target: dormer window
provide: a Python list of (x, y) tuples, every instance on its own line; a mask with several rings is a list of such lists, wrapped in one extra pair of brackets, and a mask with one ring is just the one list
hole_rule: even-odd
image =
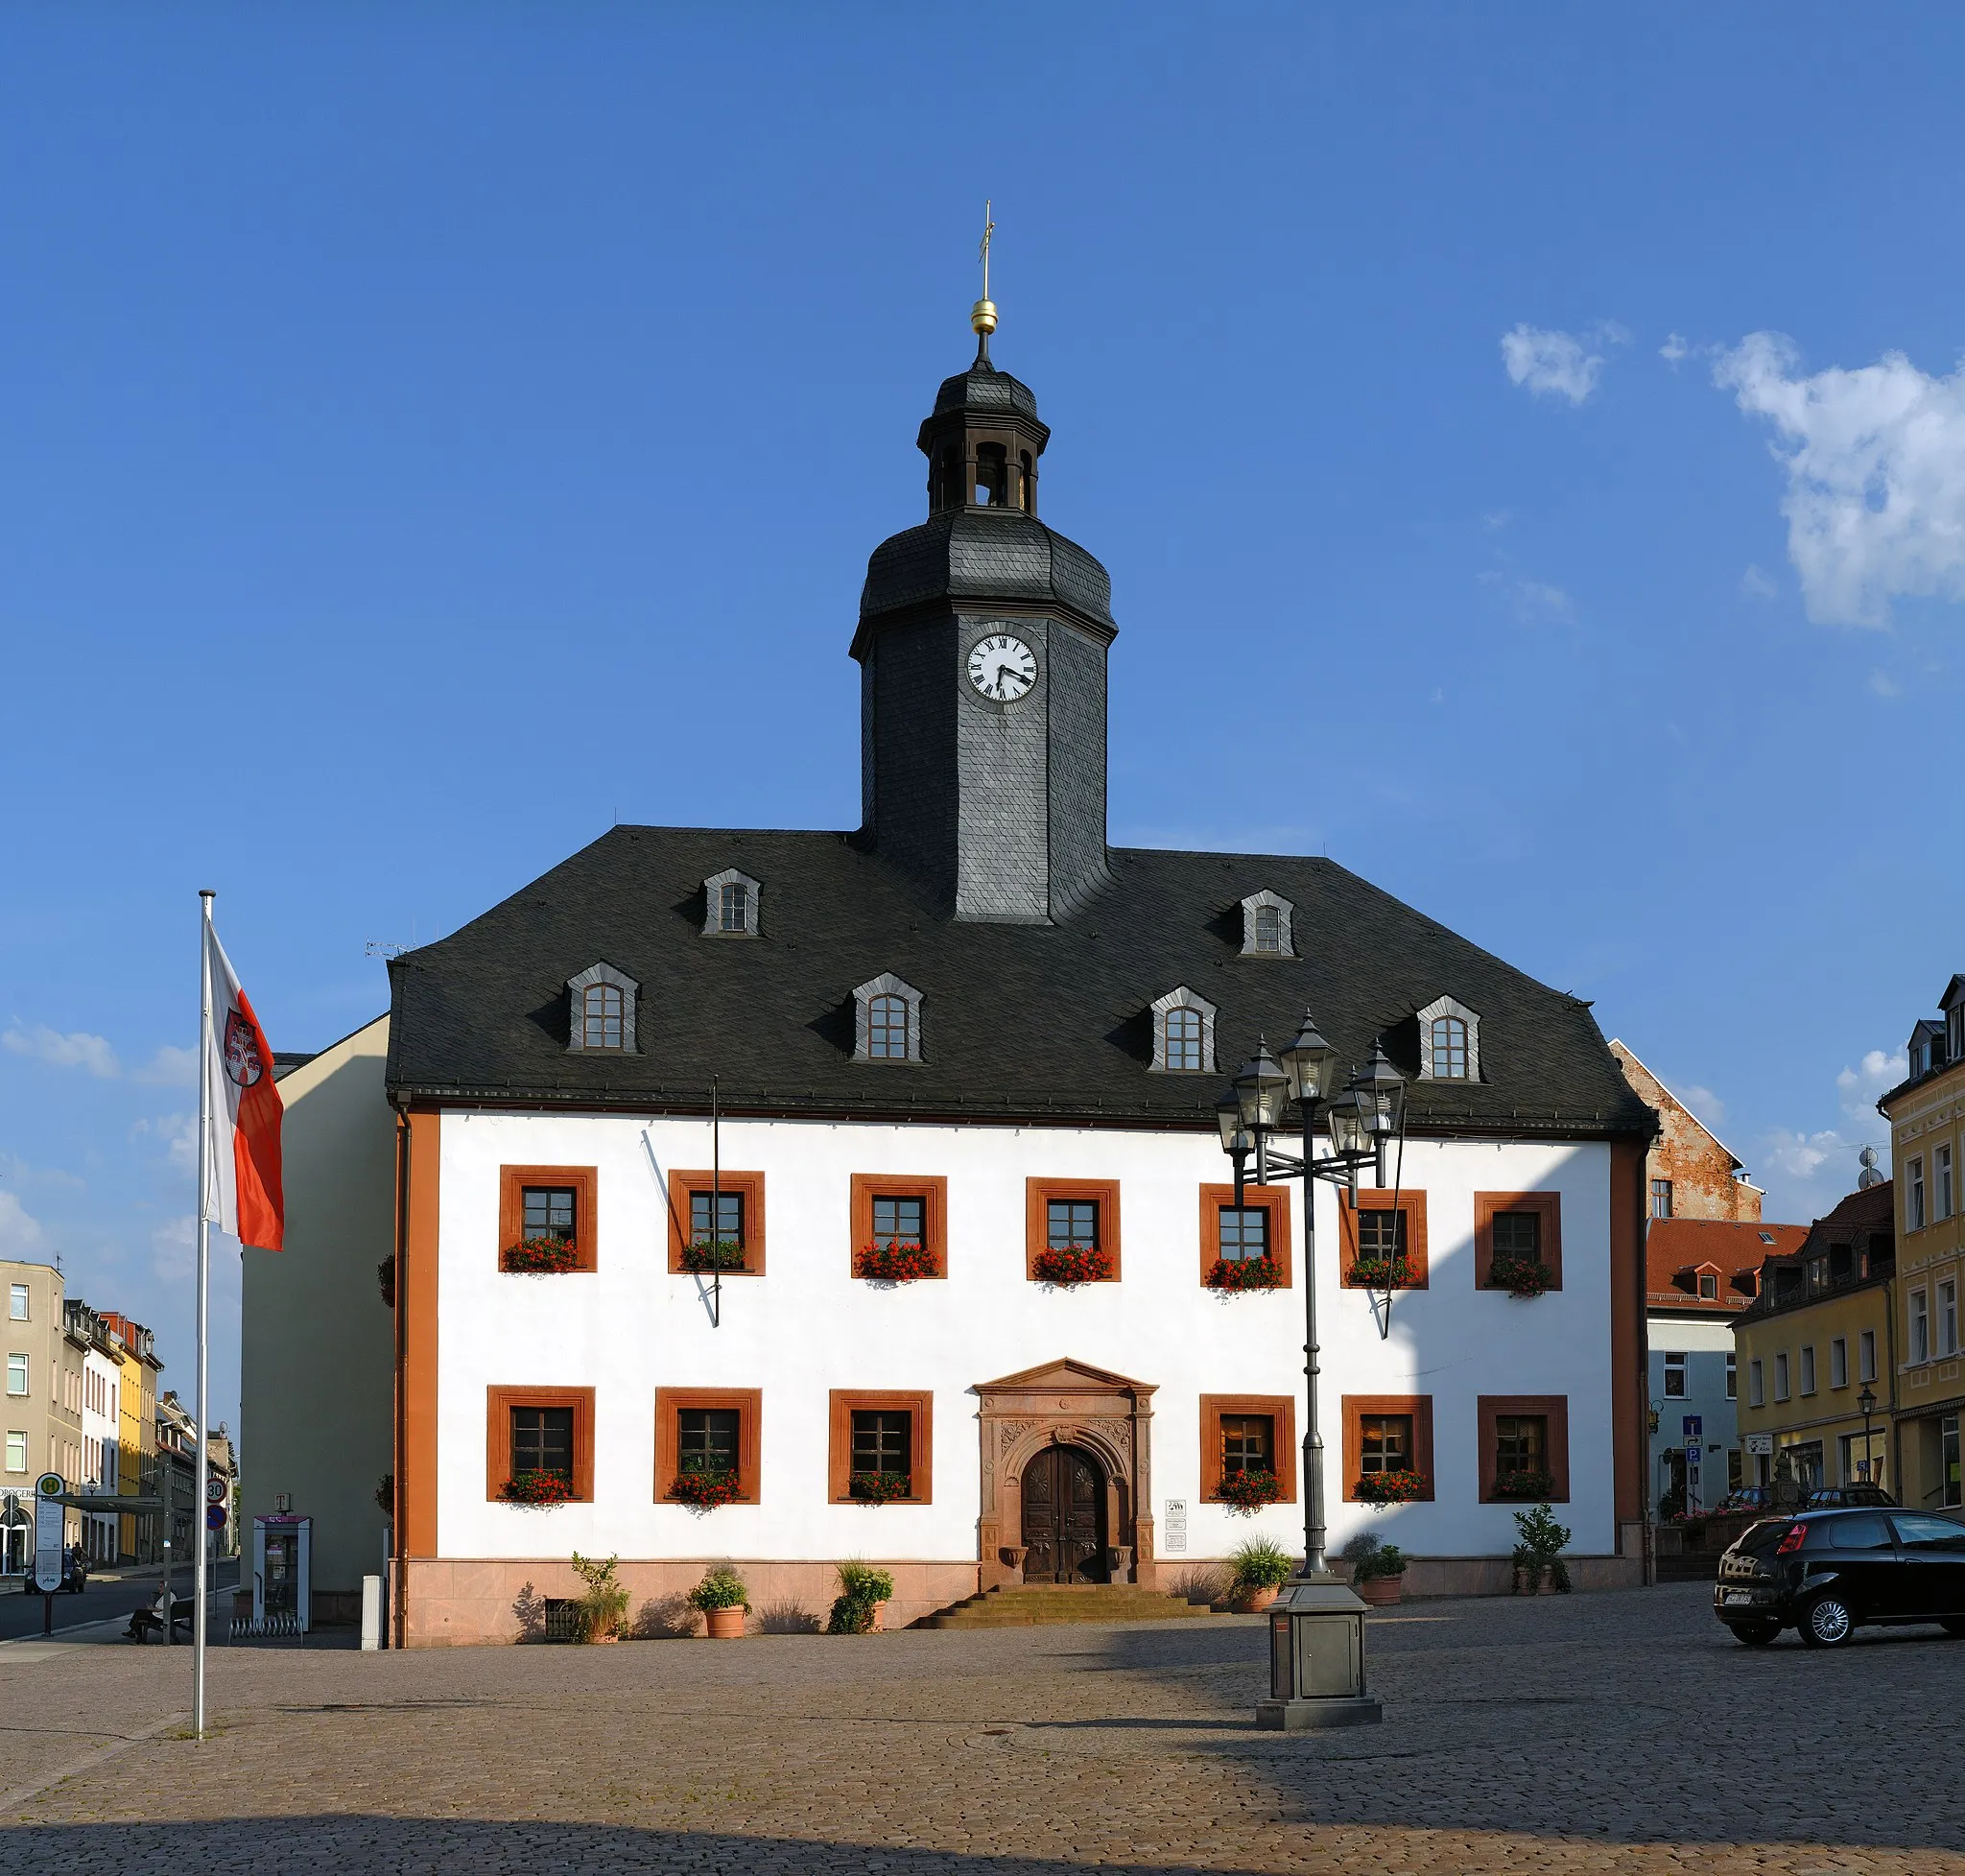
[(1152, 1066), (1155, 1071), (1173, 1073), (1214, 1073), (1215, 1007), (1183, 985), (1155, 1000), (1152, 1006), (1154, 1053)]
[(891, 973), (885, 973), (855, 989), (856, 1020), (855, 1059), (883, 1062), (919, 1062), (921, 1058), (921, 993)]
[(1243, 900), (1243, 955), (1290, 959), (1295, 955), (1291, 928), (1292, 903), (1267, 890), (1250, 895)]
[(636, 1053), (636, 1006), (638, 984), (609, 964), (600, 962), (568, 981), (569, 1011), (569, 1053)]
[(1449, 996), (1440, 998), (1417, 1012), (1421, 1059), (1420, 1080), (1480, 1080), (1479, 1050), (1479, 1014)]
[(704, 881), (705, 902), (704, 936), (722, 938), (755, 938), (760, 936), (759, 916), (760, 882), (731, 867)]

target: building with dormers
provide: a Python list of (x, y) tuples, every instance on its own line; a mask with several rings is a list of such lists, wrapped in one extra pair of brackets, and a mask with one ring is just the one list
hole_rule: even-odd
[[(1106, 834), (1106, 678), (1117, 632), (1105, 568), (1040, 514), (1040, 463), (1050, 439), (1030, 388), (991, 365), (985, 340), (973, 366), (943, 382), (916, 440), (928, 463), (928, 517), (873, 551), (849, 652), (861, 667), (862, 825), (840, 833), (620, 826), (448, 938), (393, 960), (385, 1069), (310, 1064), (320, 1083), (386, 1090), (388, 1109), (326, 1104), (289, 1073), (289, 1164), (312, 1154), (309, 1113), (333, 1113), (348, 1156), (395, 1128), (391, 1242), (310, 1221), (290, 1196), (286, 1256), (247, 1252), (248, 1511), (301, 1456), (306, 1364), (255, 1383), (258, 1329), (307, 1289), (309, 1334), (337, 1339), (336, 1309), (361, 1315), (360, 1362), (386, 1348), (395, 1377), (387, 1475), (399, 1634), (410, 1646), (519, 1637), (541, 1599), (574, 1593), (570, 1553), (617, 1554), (637, 1608), (670, 1609), (712, 1559), (735, 1559), (757, 1605), (824, 1612), (838, 1558), (861, 1555), (891, 1570), (900, 1622), (1013, 1581), (1165, 1585), (1253, 1534), (1300, 1543), (1304, 1192), (1253, 1186), (1238, 1210), (1215, 1113), (1226, 1080), (1262, 1036), (1288, 1038), (1306, 1013), (1360, 1066), (1380, 1042), (1411, 1088), (1396, 1189), (1313, 1193), (1332, 1545), (1367, 1528), (1413, 1554), (1412, 1590), (1503, 1589), (1525, 1489), (1561, 1506), (1584, 1584), (1640, 1580), (1647, 1478), (1642, 1240), (1652, 1112), (1627, 1084), (1584, 1002), (1551, 989), (1323, 858), (1114, 848)], [(1527, 1299), (1489, 1281), (1498, 1254), (1541, 1262), (1550, 1287)], [(1350, 1274), (1361, 1255), (1404, 1264), (1388, 1306)], [(1412, 1500), (1374, 1509), (1372, 1479), (1413, 1474)], [(361, 1521), (361, 1506), (293, 1501), (322, 1524)], [(296, 1229), (338, 1274), (300, 1268)]]

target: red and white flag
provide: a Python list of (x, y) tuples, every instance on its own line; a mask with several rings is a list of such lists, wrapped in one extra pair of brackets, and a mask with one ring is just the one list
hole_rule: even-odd
[(273, 1058), (256, 1016), (208, 919), (204, 963), (211, 1021), (204, 1059), (207, 1186), (202, 1198), (203, 1217), (250, 1247), (278, 1251), (283, 1246), (281, 1131), (283, 1105), (272, 1076)]

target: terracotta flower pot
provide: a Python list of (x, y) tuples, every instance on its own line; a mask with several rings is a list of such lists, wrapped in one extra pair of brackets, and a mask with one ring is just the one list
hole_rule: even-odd
[(1403, 1574), (1395, 1576), (1369, 1578), (1353, 1585), (1361, 1600), (1369, 1605), (1380, 1606), (1398, 1603), (1403, 1598)]
[(885, 1618), (884, 1613), (888, 1603), (884, 1599), (873, 1603), (869, 1627), (869, 1632), (883, 1631), (885, 1627)]
[(1235, 1613), (1249, 1614), (1264, 1612), (1275, 1601), (1279, 1593), (1275, 1586), (1259, 1586), (1242, 1590), (1232, 1599), (1231, 1607)]
[(746, 1611), (740, 1606), (714, 1608), (704, 1612), (708, 1639), (736, 1639), (744, 1637)]

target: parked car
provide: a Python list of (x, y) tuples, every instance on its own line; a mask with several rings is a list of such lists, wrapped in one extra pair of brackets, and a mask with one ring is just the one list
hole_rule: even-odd
[(1965, 1636), (1965, 1519), (1882, 1506), (1805, 1511), (1755, 1523), (1721, 1556), (1715, 1590), (1715, 1613), (1744, 1646), (1765, 1646), (1786, 1627), (1796, 1627), (1810, 1647), (1841, 1647), (1859, 1626), (1936, 1622), (1953, 1635)]
[(1872, 1507), (1894, 1508), (1900, 1503), (1885, 1488), (1870, 1484), (1853, 1484), (1840, 1486), (1817, 1488), (1809, 1494), (1806, 1507), (1810, 1510), (1852, 1507)]

